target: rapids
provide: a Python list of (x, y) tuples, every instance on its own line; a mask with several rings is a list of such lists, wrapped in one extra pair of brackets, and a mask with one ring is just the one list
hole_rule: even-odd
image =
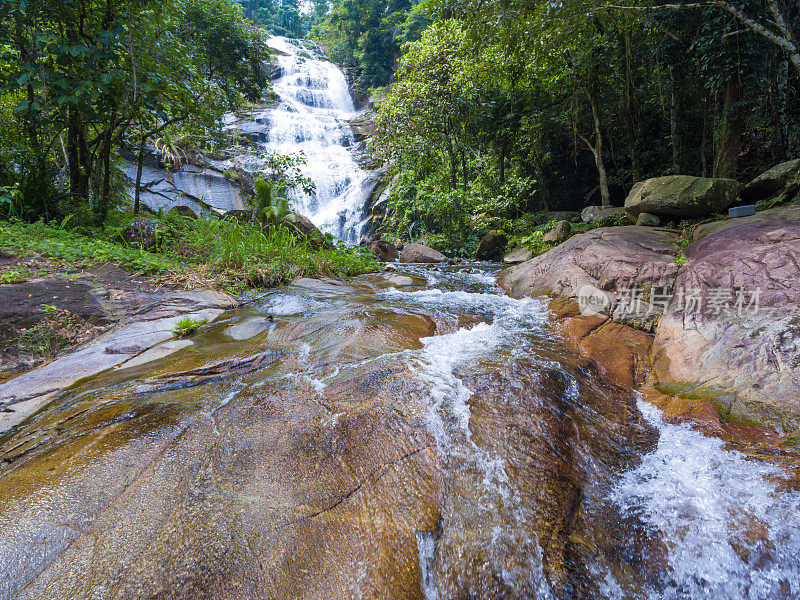
[(347, 282), (298, 280), (225, 315), (175, 355), (128, 369), (107, 371), (59, 394), (46, 408), (0, 438), (0, 598), (423, 598), (430, 600), (477, 598), (602, 599), (771, 599), (800, 597), (800, 498), (778, 466), (750, 459), (686, 425), (665, 423), (657, 409), (607, 383), (586, 361), (568, 351), (552, 333), (547, 307), (540, 299), (510, 299), (494, 284), (493, 267), (477, 264), (454, 266), (398, 265), (398, 273), (363, 276)]

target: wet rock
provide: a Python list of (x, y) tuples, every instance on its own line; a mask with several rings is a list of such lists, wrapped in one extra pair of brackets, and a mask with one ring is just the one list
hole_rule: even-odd
[(625, 389), (632, 389), (645, 381), (650, 367), (649, 354), (653, 336), (645, 332), (614, 321), (606, 315), (584, 315), (575, 301), (564, 298), (552, 298), (548, 304), (554, 318), (554, 327), (566, 345), (585, 358), (610, 382)]
[(508, 254), (503, 258), (503, 263), (513, 265), (521, 263), (531, 259), (533, 256), (532, 252), (523, 246), (519, 246)]
[(379, 259), (385, 262), (396, 261), (399, 257), (399, 253), (395, 245), (390, 242), (382, 240), (378, 240), (370, 243), (369, 246), (372, 251), (377, 255)]
[(693, 177), (685, 175), (673, 175), (649, 179), (635, 184), (625, 201), (625, 210), (631, 219), (636, 219), (640, 213), (645, 212), (660, 216), (680, 218), (690, 218), (701, 217), (721, 212), (727, 209), (737, 198), (740, 186), (734, 179)]
[(502, 230), (491, 230), (481, 240), (476, 251), (476, 258), (479, 260), (493, 260), (500, 257), (505, 249), (507, 242), (507, 236)]
[(433, 248), (420, 243), (410, 243), (404, 246), (399, 259), (403, 263), (442, 263), (447, 261), (447, 257)]
[(570, 237), (571, 231), (570, 223), (567, 221), (560, 221), (556, 223), (555, 227), (548, 232), (543, 236), (542, 241), (546, 243), (559, 244), (565, 241)]
[[(649, 305), (648, 290), (671, 290), (679, 269), (674, 257), (677, 252), (676, 236), (666, 231), (634, 226), (597, 229), (571, 238), (553, 249), (524, 263), (509, 268), (498, 280), (504, 288), (517, 295), (552, 293), (574, 299), (585, 296), (590, 292), (599, 294), (604, 304), (598, 312), (617, 314), (615, 318), (650, 331), (662, 308), (661, 304)], [(631, 291), (637, 291), (637, 295), (632, 298)]]
[(188, 218), (194, 219), (198, 218), (197, 213), (189, 207), (184, 205), (180, 205), (174, 207), (169, 210), (169, 213), (179, 215)]
[(229, 338), (239, 341), (243, 341), (252, 338), (266, 330), (271, 326), (272, 322), (268, 317), (251, 317), (242, 322), (227, 328), (224, 332)]
[(741, 189), (742, 200), (751, 204), (764, 200), (768, 200), (783, 195), (789, 197), (796, 192), (800, 186), (800, 159), (795, 159), (780, 164), (759, 175)]
[(583, 222), (589, 223), (595, 226), (600, 226), (617, 225), (617, 221), (621, 220), (625, 215), (625, 211), (622, 207), (604, 206), (587, 206), (581, 213), (581, 218)]
[(396, 274), (391, 274), (389, 275), (384, 275), (383, 278), (387, 282), (399, 287), (418, 285), (421, 283), (410, 277), (402, 275)]
[(159, 231), (163, 231), (164, 227), (159, 223), (145, 217), (139, 217), (127, 225), (122, 232), (122, 237), (125, 242), (131, 245), (138, 245), (148, 250), (157, 247), (158, 241)]
[(133, 368), (153, 361), (162, 359), (184, 348), (194, 345), (194, 342), (190, 340), (171, 340), (155, 346), (135, 356), (121, 365), (122, 368)]
[(376, 126), (372, 118), (373, 112), (368, 109), (364, 109), (356, 114), (348, 120), (348, 125), (349, 124), (357, 141), (361, 141), (373, 137), (376, 131)]
[(684, 298), (674, 295), (659, 322), (653, 348), (653, 371), (661, 385), (677, 390), (690, 388), (695, 397), (709, 396), (729, 411), (788, 430), (796, 428), (800, 421), (800, 307), (797, 302), (800, 292), (800, 215), (797, 210), (775, 209), (718, 226), (684, 249), (688, 264), (681, 268), (675, 283), (676, 292), (683, 290)]
[(643, 212), (638, 215), (636, 222), (636, 226), (653, 227), (659, 227), (661, 223), (659, 217), (649, 213)]

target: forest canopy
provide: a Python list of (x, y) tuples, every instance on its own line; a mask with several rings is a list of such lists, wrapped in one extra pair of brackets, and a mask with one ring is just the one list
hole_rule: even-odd
[(797, 154), (800, 16), (797, 4), (783, 0), (758, 0), (661, 3), (634, 2), (503, 0), (336, 0), (317, 33), (333, 57), (351, 70), (355, 84), (378, 105), (379, 138), (375, 146), (397, 178), (393, 198), (402, 229), (413, 235), (432, 230), (456, 235), (487, 213), (506, 220), (536, 210), (578, 209), (590, 204), (620, 204), (635, 181), (668, 173), (749, 179), (763, 169)]

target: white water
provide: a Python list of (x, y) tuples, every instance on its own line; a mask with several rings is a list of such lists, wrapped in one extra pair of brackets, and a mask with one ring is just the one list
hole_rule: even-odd
[(763, 463), (747, 460), (738, 452), (725, 450), (720, 440), (704, 436), (687, 426), (665, 423), (656, 408), (640, 400), (638, 405), (645, 418), (659, 430), (658, 447), (644, 457), (639, 467), (623, 475), (612, 496), (624, 513), (637, 513), (645, 523), (657, 530), (669, 548), (669, 576), (660, 590), (649, 590), (649, 600), (696, 599), (700, 598), (765, 600), (800, 597), (800, 494), (779, 492), (767, 478), (781, 475), (779, 470)]
[(301, 169), (316, 185), (315, 193), (308, 195), (299, 190), (292, 191), (294, 207), (322, 229), (349, 243), (357, 243), (361, 232), (365, 192), (364, 188), (369, 176), (356, 162), (352, 151), (356, 140), (346, 119), (355, 113), (355, 107), (343, 72), (332, 63), (322, 58), (312, 46), (301, 41), (278, 37), (270, 37), (269, 45), (290, 55), (277, 57), (283, 75), (272, 84), (280, 100), (279, 105), (268, 113), (267, 142), (262, 144), (265, 149), (285, 155), (305, 154), (308, 163)]
[[(620, 515), (636, 515), (668, 548), (668, 570), (657, 585), (633, 591), (598, 564), (594, 575), (605, 597), (617, 599), (666, 600), (695, 600), (701, 598), (719, 600), (800, 598), (800, 494), (779, 491), (773, 479), (782, 475), (779, 469), (724, 448), (722, 441), (705, 436), (688, 426), (663, 422), (658, 409), (640, 400), (637, 406), (647, 421), (659, 431), (658, 445), (635, 468), (620, 474), (607, 499), (619, 507)], [(542, 331), (548, 317), (538, 300), (514, 300), (503, 295), (486, 273), (467, 272), (456, 275), (443, 271), (434, 281), (443, 281), (442, 288), (414, 291), (390, 290), (384, 293), (388, 301), (422, 305), (429, 309), (466, 311), (491, 317), (491, 323), (482, 323), (447, 334), (423, 339), (424, 349), (407, 355), (412, 370), (429, 385), (427, 427), (442, 453), (481, 476), (474, 479), (483, 506), (478, 513), (442, 523), (442, 527), (479, 528), (482, 520), (492, 523), (493, 531), (488, 557), (499, 566), (509, 551), (527, 555), (528, 565), (516, 573), (529, 577), (542, 567), (537, 542), (525, 524), (531, 518), (525, 502), (506, 475), (504, 457), (490, 455), (473, 442), (470, 430), (470, 400), (472, 393), (459, 376), (480, 361), (484, 369), (491, 358), (525, 355), (531, 332)], [(435, 548), (430, 534), (421, 532), (417, 537), (423, 590), (427, 600), (440, 598), (431, 569)], [(543, 577), (532, 577), (538, 599), (553, 597)], [(500, 572), (509, 591), (515, 595), (522, 589), (512, 573)], [(577, 399), (578, 390), (573, 382), (567, 393)], [(498, 512), (513, 518), (497, 519)]]

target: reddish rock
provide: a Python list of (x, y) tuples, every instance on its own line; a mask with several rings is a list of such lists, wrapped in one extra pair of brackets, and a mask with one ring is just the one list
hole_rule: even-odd
[(370, 243), (369, 246), (372, 251), (377, 255), (380, 260), (387, 262), (394, 261), (399, 258), (399, 253), (397, 248), (393, 243), (382, 240), (378, 240)]
[[(515, 295), (550, 293), (574, 299), (589, 288), (606, 297), (608, 313), (617, 310), (616, 318), (646, 329), (651, 328), (660, 311), (656, 304), (651, 311), (647, 295), (654, 289), (671, 288), (677, 273), (675, 235), (666, 231), (634, 226), (597, 229), (571, 238), (562, 244), (545, 253), (506, 271), (499, 281), (502, 286)], [(630, 289), (637, 289), (644, 300), (628, 310), (624, 302), (626, 294)]]
[(438, 263), (447, 261), (447, 257), (443, 254), (423, 244), (415, 243), (409, 243), (404, 247), (400, 256), (400, 262), (407, 263)]
[[(691, 386), (696, 396), (711, 395), (730, 411), (785, 428), (796, 428), (800, 419), (800, 291), (800, 214), (778, 210), (764, 212), (751, 218), (732, 220), (687, 247), (684, 252), (689, 263), (680, 270), (674, 288), (700, 300), (697, 309), (682, 306), (675, 295), (660, 319), (653, 347), (654, 373), (661, 382), (677, 388)], [(758, 294), (758, 306), (746, 307), (754, 298)], [(737, 299), (743, 302), (741, 307), (736, 306)]]

